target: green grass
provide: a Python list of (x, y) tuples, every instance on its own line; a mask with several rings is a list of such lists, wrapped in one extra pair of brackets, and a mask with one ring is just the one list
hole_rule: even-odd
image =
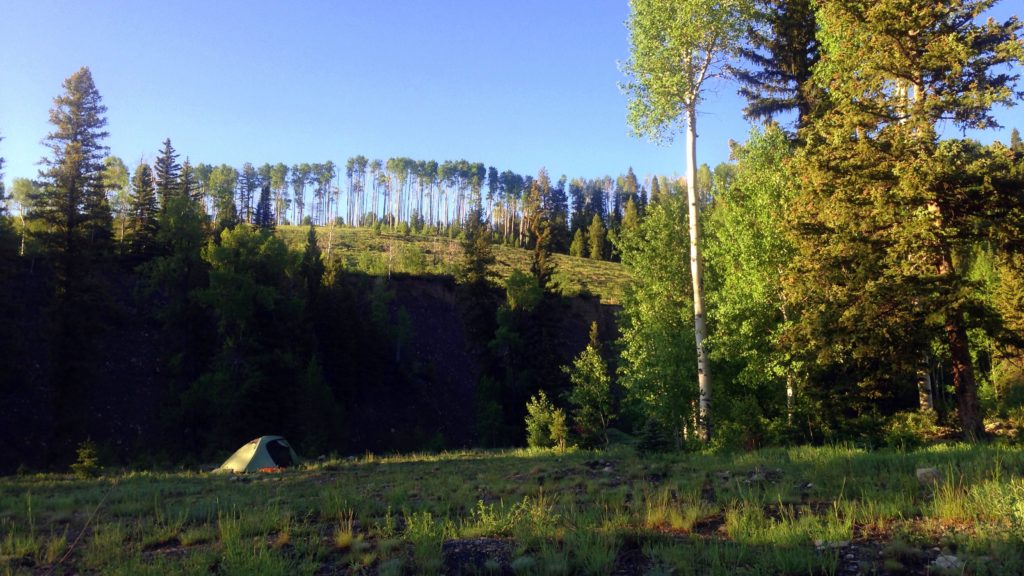
[[(838, 574), (857, 561), (863, 572), (926, 573), (939, 553), (957, 555), (969, 574), (1020, 574), (1024, 569), (1024, 451), (1018, 447), (950, 445), (911, 451), (867, 451), (849, 446), (782, 448), (735, 454), (712, 453), (641, 456), (626, 448), (607, 452), (475, 451), (333, 460), (286, 473), (232, 477), (195, 473), (139, 472), (79, 480), (69, 474), (0, 478), (0, 574), (316, 574), (435, 574), (439, 573), (602, 574), (620, 571), (654, 574)], [(939, 468), (945, 479), (937, 486), (918, 484), (914, 471), (927, 465)], [(481, 549), (480, 554), (454, 553), (454, 549)]]
[[(331, 245), (331, 259), (338, 262), (343, 270), (382, 276), (392, 273), (416, 275), (455, 275), (462, 261), (462, 250), (457, 240), (439, 236), (410, 234), (404, 235), (387, 232), (375, 233), (372, 229), (337, 226), (332, 233), (326, 228), (317, 228), (319, 241), (326, 257), (328, 240)], [(602, 303), (621, 304), (630, 275), (621, 264), (556, 254), (553, 258), (556, 268), (554, 279), (557, 288), (566, 296), (589, 294), (599, 297)], [(509, 277), (513, 269), (529, 271), (532, 251), (496, 244), (494, 250), (496, 261), (494, 268), (498, 283)], [(297, 226), (283, 226), (278, 228), (278, 233), (293, 249), (299, 249), (305, 241), (308, 228)]]

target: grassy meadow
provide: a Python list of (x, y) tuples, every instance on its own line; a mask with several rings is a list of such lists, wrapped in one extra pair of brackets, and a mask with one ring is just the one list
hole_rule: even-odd
[[(484, 451), (328, 460), (281, 473), (230, 476), (193, 472), (109, 472), (95, 479), (77, 479), (70, 475), (13, 476), (0, 479), (0, 574), (870, 574), (1024, 574), (1024, 448), (996, 445), (941, 445), (915, 451), (867, 451), (848, 446), (780, 448), (747, 453), (640, 455), (627, 446), (604, 452)], [(914, 472), (921, 467), (935, 467), (943, 478), (937, 483), (919, 481)]]
[[(330, 247), (330, 259), (338, 262), (343, 270), (381, 276), (391, 274), (428, 275), (455, 275), (462, 263), (462, 250), (458, 240), (434, 235), (404, 234), (387, 231), (376, 232), (370, 228), (354, 228), (337, 226), (332, 230), (328, 227), (317, 227), (318, 238), (325, 257)], [(605, 304), (620, 304), (630, 275), (620, 263), (573, 257), (557, 253), (553, 257), (556, 269), (554, 279), (558, 291), (567, 296), (589, 294), (597, 297)], [(532, 251), (496, 243), (493, 248), (496, 262), (493, 268), (496, 282), (504, 282), (515, 268), (527, 272), (530, 268)], [(298, 226), (283, 226), (278, 228), (278, 232), (292, 248), (300, 249), (306, 238), (308, 227)]]

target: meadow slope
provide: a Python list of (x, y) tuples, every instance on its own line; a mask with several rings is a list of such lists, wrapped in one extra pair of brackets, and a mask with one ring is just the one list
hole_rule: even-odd
[[(0, 569), (5, 574), (786, 574), (924, 573), (1024, 574), (1024, 448), (995, 445), (942, 445), (916, 451), (867, 451), (852, 447), (803, 447), (731, 454), (678, 454), (640, 456), (628, 446), (605, 452), (484, 451), (328, 460), (291, 471), (241, 476), (191, 472), (119, 472), (87, 480), (59, 474), (0, 478)], [(921, 467), (935, 467), (943, 477), (939, 483), (920, 483), (914, 472)]]

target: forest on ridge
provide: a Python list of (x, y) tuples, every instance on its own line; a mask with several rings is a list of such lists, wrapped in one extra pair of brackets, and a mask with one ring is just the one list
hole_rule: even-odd
[[(0, 469), (66, 467), (83, 441), (95, 442), (110, 463), (203, 463), (257, 435), (283, 434), (306, 455), (480, 447), (604, 447), (621, 441), (654, 451), (853, 442), (907, 447), (940, 436), (977, 440), (1024, 430), (1024, 143), (1015, 129), (1008, 142), (984, 143), (954, 134), (996, 127), (993, 107), (1020, 104), (1021, 22), (983, 19), (995, 0), (948, 3), (772, 0), (706, 3), (634, 0), (629, 27), (632, 57), (622, 65), (632, 130), (661, 141), (694, 129), (706, 76), (729, 77), (738, 84), (752, 128), (726, 164), (703, 166), (689, 139), (687, 177), (637, 176), (625, 161), (617, 176), (522, 174), (473, 161), (353, 156), (342, 161), (234, 166), (194, 161), (169, 138), (153, 144), (155, 160), (131, 165), (108, 152), (107, 109), (88, 66), (69, 75), (52, 103), (46, 155), (35, 178), (16, 177), (0, 194), (0, 401), (8, 408), (0, 431), (25, 440)], [(622, 272), (621, 298), (610, 299), (587, 288), (610, 269)], [(514, 253), (525, 263), (499, 275), (498, 260)], [(700, 22), (684, 31), (668, 22)]]

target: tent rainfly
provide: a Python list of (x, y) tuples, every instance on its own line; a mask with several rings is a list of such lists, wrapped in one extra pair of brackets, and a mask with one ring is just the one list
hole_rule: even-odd
[(252, 440), (241, 447), (213, 472), (227, 472), (244, 473), (262, 471), (274, 471), (278, 469), (294, 466), (299, 463), (299, 458), (288, 442), (282, 436), (263, 436)]

